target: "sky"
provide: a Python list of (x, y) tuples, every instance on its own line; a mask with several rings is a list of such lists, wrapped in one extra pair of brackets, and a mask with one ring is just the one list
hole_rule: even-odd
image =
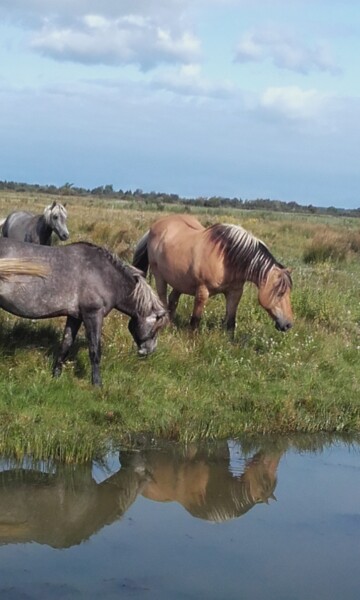
[(246, 199), (267, 198), (308, 205), (360, 208), (359, 161), (360, 147), (360, 1), (351, 0), (0, 0), (0, 180), (57, 185), (68, 183), (88, 189), (110, 184), (116, 189), (167, 192), (186, 197), (217, 196)]

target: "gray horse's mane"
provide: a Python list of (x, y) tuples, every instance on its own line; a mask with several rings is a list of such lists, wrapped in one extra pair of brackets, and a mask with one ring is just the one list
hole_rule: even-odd
[(56, 215), (56, 214), (60, 216), (61, 214), (65, 219), (67, 216), (67, 211), (65, 207), (60, 203), (53, 203), (45, 207), (43, 214), (45, 219), (46, 224), (48, 225), (50, 224), (51, 216)]
[[(210, 239), (217, 245), (224, 254), (234, 270), (241, 271), (246, 279), (258, 284), (265, 281), (271, 269), (275, 266), (280, 269), (286, 269), (283, 265), (277, 261), (263, 242), (244, 229), (240, 226), (229, 224), (215, 224), (207, 229), (210, 235)], [(292, 287), (292, 283), (290, 273), (285, 270), (276, 287), (275, 293), (280, 293)]]
[(136, 305), (137, 310), (141, 316), (147, 316), (151, 312), (165, 313), (164, 307), (160, 300), (151, 287), (146, 281), (142, 272), (135, 267), (127, 265), (128, 268), (138, 280), (134, 289), (133, 295)]
[(132, 293), (132, 296), (135, 302), (135, 308), (139, 315), (145, 317), (154, 312), (164, 312), (164, 308), (160, 300), (151, 287), (146, 281), (141, 271), (135, 267), (124, 263), (117, 255), (106, 248), (85, 241), (75, 242), (93, 248), (101, 254), (120, 272), (134, 284), (134, 289)]

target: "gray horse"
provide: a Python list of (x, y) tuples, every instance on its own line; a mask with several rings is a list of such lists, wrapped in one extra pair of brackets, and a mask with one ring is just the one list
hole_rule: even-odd
[(167, 313), (158, 297), (137, 269), (124, 263), (105, 249), (86, 242), (82, 242), (61, 246), (49, 247), (0, 238), (0, 258), (28, 259), (37, 265), (41, 264), (48, 269), (48, 275), (41, 277), (33, 277), (26, 275), (10, 276), (0, 283), (0, 307), (17, 316), (33, 319), (39, 319), (62, 316), (67, 317), (63, 338), (59, 354), (54, 363), (53, 376), (59, 376), (80, 327), (84, 323), (88, 341), (89, 353), (92, 369), (92, 384), (101, 385), (100, 367), (101, 351), (101, 334), (104, 317), (114, 308), (130, 317), (128, 328), (138, 348), (139, 355), (144, 356), (154, 351), (157, 344), (157, 332), (167, 323)]
[(65, 206), (55, 201), (45, 208), (43, 214), (37, 215), (27, 211), (14, 211), (0, 222), (0, 226), (2, 225), (2, 236), (19, 241), (30, 242), (30, 243), (51, 246), (51, 236), (53, 231), (56, 233), (60, 240), (64, 241), (69, 238), (69, 232), (66, 224), (67, 214)]

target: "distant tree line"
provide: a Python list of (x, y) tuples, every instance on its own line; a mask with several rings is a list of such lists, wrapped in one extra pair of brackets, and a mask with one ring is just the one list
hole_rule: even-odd
[(218, 196), (205, 197), (183, 198), (176, 194), (151, 191), (146, 193), (142, 189), (114, 191), (113, 185), (109, 184), (89, 189), (75, 186), (71, 183), (67, 182), (61, 186), (33, 184), (4, 181), (0, 181), (0, 190), (11, 190), (17, 192), (28, 192), (58, 196), (70, 196), (99, 197), (107, 199), (136, 202), (147, 204), (153, 204), (159, 207), (168, 204), (180, 204), (186, 206), (193, 206), (217, 208), (222, 207), (239, 208), (249, 210), (261, 209), (268, 211), (301, 213), (325, 215), (360, 217), (360, 207), (355, 209), (336, 208), (332, 206), (326, 207), (319, 207), (311, 205), (301, 205), (295, 202), (289, 202), (259, 198), (250, 200), (245, 200), (235, 197), (231, 198)]

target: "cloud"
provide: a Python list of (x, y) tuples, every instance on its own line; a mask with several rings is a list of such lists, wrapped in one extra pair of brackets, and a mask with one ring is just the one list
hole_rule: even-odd
[(301, 73), (306, 74), (313, 70), (327, 71), (333, 74), (339, 73), (339, 69), (332, 58), (330, 50), (328, 46), (325, 42), (318, 42), (312, 47), (300, 42), (292, 35), (285, 31), (272, 27), (267, 28), (245, 33), (242, 37), (237, 47), (235, 55), (235, 62), (261, 62), (266, 60), (270, 60), (279, 68), (286, 69)]
[(153, 76), (151, 84), (153, 88), (171, 92), (175, 94), (191, 97), (196, 97), (218, 99), (226, 98), (234, 95), (235, 91), (234, 85), (229, 82), (214, 83), (202, 75), (200, 65), (196, 64), (182, 65), (178, 70), (168, 70), (162, 73), (159, 73)]
[(33, 24), (36, 19), (39, 21), (45, 18), (55, 18), (60, 21), (72, 21), (87, 14), (101, 14), (109, 18), (115, 18), (129, 14), (161, 16), (173, 14), (178, 16), (184, 9), (189, 4), (189, 0), (135, 0), (104, 0), (10, 0), (0, 0), (0, 11), (5, 14), (10, 18), (18, 19), (20, 15), (23, 23), (28, 23)]
[(263, 112), (291, 120), (310, 120), (318, 116), (327, 103), (329, 98), (313, 89), (308, 90), (304, 90), (296, 86), (290, 86), (286, 87), (271, 87), (267, 88), (260, 98), (259, 106)]
[(105, 2), (98, 0), (12, 0), (9, 7), (5, 0), (0, 0), (0, 14), (29, 31), (30, 47), (35, 51), (59, 61), (71, 61), (86, 64), (122, 65), (135, 64), (145, 71), (163, 63), (175, 63), (186, 64), (198, 60), (200, 56), (200, 41), (193, 32), (192, 24), (186, 15), (187, 0), (139, 0), (135, 2), (128, 0), (109, 0)]
[(44, 24), (42, 30), (34, 35), (31, 44), (32, 48), (57, 60), (69, 60), (86, 64), (104, 64), (108, 65), (137, 64), (143, 70), (154, 68), (157, 64), (165, 62), (189, 63), (200, 55), (200, 44), (196, 37), (187, 31), (178, 32), (157, 23), (149, 18), (133, 15), (128, 15), (115, 19), (110, 19), (98, 14), (88, 14), (71, 26), (60, 28), (48, 23)]

